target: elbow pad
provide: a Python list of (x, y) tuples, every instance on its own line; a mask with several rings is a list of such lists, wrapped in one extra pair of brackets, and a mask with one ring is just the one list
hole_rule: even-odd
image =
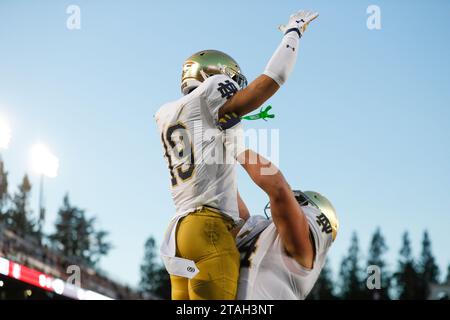
[(292, 71), (294, 67), (297, 58), (297, 54), (299, 45), (299, 37), (295, 32), (290, 32), (285, 34), (280, 44), (271, 58), (268, 63), (263, 73), (273, 79), (277, 84), (281, 86), (287, 79), (289, 75)]

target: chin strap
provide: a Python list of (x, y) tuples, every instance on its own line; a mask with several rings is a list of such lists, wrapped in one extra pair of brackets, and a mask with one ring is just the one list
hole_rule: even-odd
[(268, 118), (275, 118), (275, 116), (274, 114), (270, 114), (267, 112), (273, 108), (271, 107), (273, 106), (269, 105), (264, 109), (265, 108), (261, 108), (260, 112), (256, 114), (245, 116), (241, 117), (241, 119), (250, 120), (256, 120), (261, 119), (265, 121), (267, 121)]

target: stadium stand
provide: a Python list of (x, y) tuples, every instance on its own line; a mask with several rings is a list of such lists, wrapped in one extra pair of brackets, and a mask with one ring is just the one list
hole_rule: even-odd
[[(138, 291), (111, 279), (104, 271), (88, 266), (77, 259), (66, 257), (57, 251), (45, 245), (40, 244), (33, 238), (25, 236), (20, 236), (8, 228), (4, 224), (0, 224), (0, 299), (40, 299), (142, 299), (143, 297)], [(73, 266), (80, 271), (79, 283), (74, 283), (71, 278), (72, 273), (68, 266)], [(154, 298), (147, 295), (145, 298)]]

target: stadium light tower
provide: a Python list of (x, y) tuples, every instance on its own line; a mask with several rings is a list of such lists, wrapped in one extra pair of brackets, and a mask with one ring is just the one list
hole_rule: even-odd
[(59, 167), (59, 159), (54, 155), (51, 152), (45, 145), (39, 143), (32, 146), (32, 163), (33, 169), (40, 177), (39, 207), (39, 227), (42, 228), (45, 217), (45, 210), (43, 206), (43, 201), (44, 177), (54, 178), (57, 176)]

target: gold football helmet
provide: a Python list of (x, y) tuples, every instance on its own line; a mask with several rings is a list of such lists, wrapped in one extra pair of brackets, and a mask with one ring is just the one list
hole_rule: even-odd
[[(314, 191), (304, 191), (294, 190), (294, 195), (300, 206), (305, 206), (310, 205), (315, 207), (320, 210), (320, 212), (324, 214), (329, 221), (331, 225), (332, 231), (332, 238), (333, 242), (336, 239), (339, 227), (339, 221), (335, 209), (329, 200), (325, 197), (319, 193)], [(267, 217), (269, 217), (267, 211), (270, 210), (270, 201), (265, 207), (264, 211)]]
[(241, 72), (241, 69), (236, 61), (228, 55), (220, 51), (214, 50), (203, 50), (192, 55), (184, 62), (183, 67), (181, 81), (181, 90), (184, 95), (186, 95), (201, 84), (205, 80), (209, 77), (216, 74), (223, 74), (227, 75), (235, 81), (237, 82), (241, 89), (247, 85), (247, 81), (245, 77)]

